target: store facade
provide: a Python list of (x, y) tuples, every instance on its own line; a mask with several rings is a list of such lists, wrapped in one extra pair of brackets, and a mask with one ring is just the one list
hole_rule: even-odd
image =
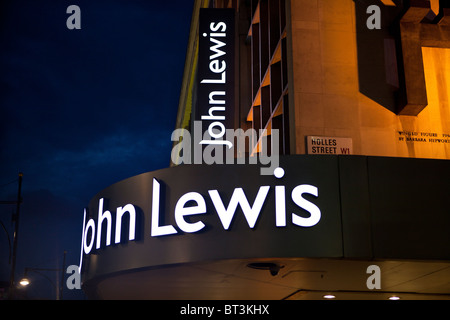
[[(446, 199), (450, 189), (449, 143), (445, 142), (450, 119), (446, 117), (449, 99), (443, 92), (448, 85), (447, 9), (438, 6), (437, 13), (425, 26), (409, 20), (408, 15), (424, 8), (390, 1), (379, 1), (381, 30), (367, 29), (367, 1), (336, 0), (330, 1), (195, 1), (181, 94), (170, 167), (123, 180), (99, 192), (91, 201), (84, 214), (80, 260), (83, 288), (90, 299), (321, 299), (327, 294), (343, 299), (387, 299), (394, 295), (406, 299), (450, 299), (450, 216)], [(410, 53), (401, 58), (398, 51), (407, 52), (408, 31), (402, 29), (418, 24), (425, 45), (434, 44), (436, 49), (422, 49), (425, 100), (410, 95), (408, 67)], [(381, 286), (373, 289), (368, 283), (368, 266), (379, 266)], [(240, 129), (247, 140), (241, 149), (234, 138), (227, 140), (226, 131)], [(392, 26), (399, 14), (404, 17), (397, 29)], [(369, 62), (363, 50), (371, 50), (373, 58)], [(262, 161), (264, 152), (270, 155), (270, 163)], [(439, 36), (430, 35), (429, 30), (440, 30)]]

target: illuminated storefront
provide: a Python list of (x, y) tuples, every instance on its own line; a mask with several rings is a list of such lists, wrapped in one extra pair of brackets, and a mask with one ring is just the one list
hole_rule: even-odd
[[(376, 1), (380, 19), (368, 9), (367, 1), (337, 0), (262, 0), (258, 1), (195, 1), (176, 129), (173, 136), (172, 167), (129, 178), (100, 191), (91, 201), (84, 217), (80, 262), (84, 290), (91, 299), (322, 299), (326, 296), (338, 299), (450, 299), (450, 216), (446, 199), (450, 191), (450, 134), (449, 93), (450, 31), (447, 9), (438, 5), (434, 17), (426, 0), (421, 6), (401, 4), (397, 1)], [(237, 149), (236, 132), (244, 133), (246, 144)], [(423, 68), (417, 68), (417, 57), (423, 60)]]

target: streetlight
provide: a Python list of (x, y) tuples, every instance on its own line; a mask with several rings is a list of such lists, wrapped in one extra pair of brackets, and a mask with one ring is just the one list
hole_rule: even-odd
[[(47, 279), (52, 285), (54, 287), (56, 294), (56, 299), (58, 300), (62, 300), (63, 298), (63, 286), (65, 270), (66, 257), (67, 251), (64, 251), (63, 262), (62, 268), (55, 269), (43, 268), (34, 268), (26, 267), (24, 272), (24, 276), (19, 282), (19, 283), (23, 288), (31, 284), (30, 279), (27, 273), (31, 271), (40, 275)], [(51, 271), (56, 272), (61, 271), (61, 283), (59, 287), (57, 287), (54, 283), (48, 276), (41, 272), (44, 271)]]
[(27, 267), (26, 269), (25, 267), (24, 277), (18, 282), (21, 286), (25, 287), (31, 284), (30, 279), (28, 276), (28, 272), (33, 272), (40, 275), (48, 280), (51, 284), (55, 290), (56, 294), (56, 299), (59, 300), (61, 294), (60, 290), (61, 288), (56, 287), (56, 286), (52, 280), (44, 273), (41, 271), (51, 271), (56, 272), (61, 271), (61, 269), (57, 269), (39, 268), (31, 268)]

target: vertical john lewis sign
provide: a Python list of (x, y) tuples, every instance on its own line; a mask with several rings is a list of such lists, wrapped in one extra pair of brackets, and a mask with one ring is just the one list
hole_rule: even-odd
[(233, 144), (225, 140), (225, 129), (234, 129), (234, 34), (235, 16), (234, 9), (214, 9), (206, 8), (200, 10), (199, 31), (198, 78), (198, 87), (197, 106), (195, 120), (202, 121), (202, 132), (208, 132), (210, 138), (202, 140), (200, 144), (211, 145), (226, 145), (230, 148)]

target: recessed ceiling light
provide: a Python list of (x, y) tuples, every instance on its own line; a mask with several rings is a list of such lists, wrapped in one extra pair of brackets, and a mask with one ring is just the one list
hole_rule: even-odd
[(389, 300), (400, 300), (400, 297), (396, 296), (393, 296), (389, 297)]
[(323, 296), (323, 298), (328, 299), (334, 299), (335, 297), (335, 296), (331, 294), (327, 294)]

